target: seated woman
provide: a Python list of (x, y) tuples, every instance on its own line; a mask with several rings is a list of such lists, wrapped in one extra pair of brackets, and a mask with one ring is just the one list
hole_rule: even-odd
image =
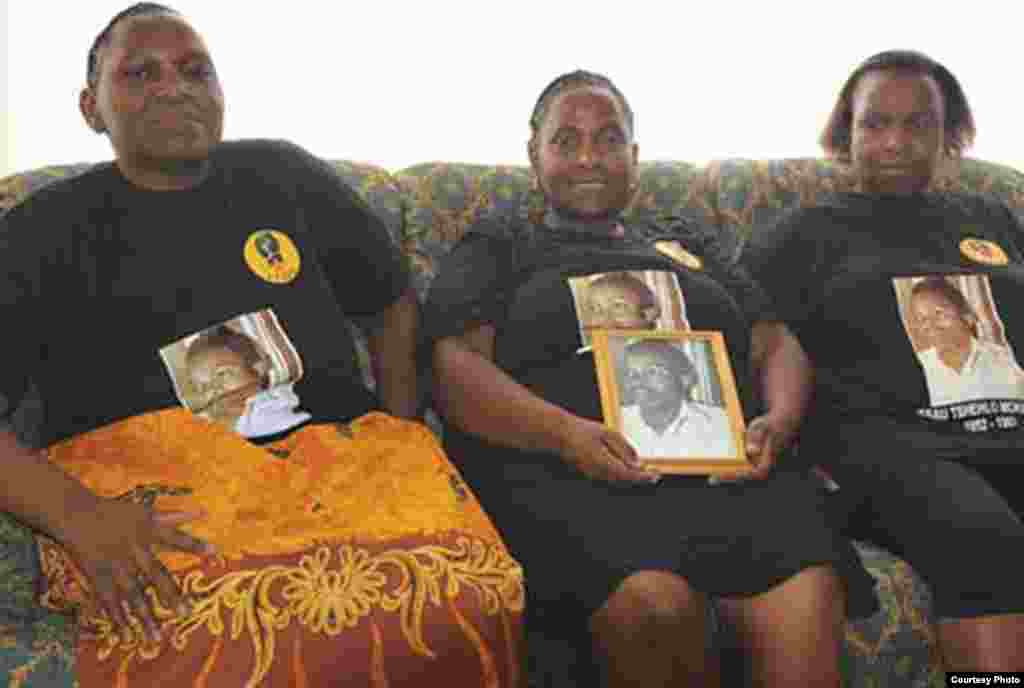
[(1024, 353), (1024, 274), (1021, 225), (1003, 204), (980, 197), (931, 190), (941, 168), (959, 157), (976, 133), (971, 111), (957, 79), (942, 65), (917, 52), (889, 51), (872, 56), (855, 69), (843, 87), (821, 140), (825, 151), (850, 165), (860, 189), (838, 195), (821, 206), (794, 210), (773, 229), (756, 233), (744, 255), (813, 360), (817, 373), (815, 412), (805, 425), (800, 446), (826, 465), (841, 489), (831, 500), (849, 535), (875, 542), (906, 559), (932, 588), (942, 658), (948, 670), (1024, 670), (1024, 593), (1016, 567), (996, 564), (991, 557), (1024, 548), (1024, 526), (998, 491), (1018, 493), (1024, 430), (1024, 397), (1018, 362)]
[[(524, 567), (533, 619), (590, 641), (608, 686), (692, 686), (717, 684), (716, 661), (706, 650), (706, 613), (710, 597), (737, 629), (757, 685), (838, 686), (837, 653), (843, 638), (844, 598), (854, 614), (873, 609), (872, 581), (849, 546), (827, 528), (819, 511), (820, 489), (806, 474), (771, 465), (796, 432), (807, 400), (807, 367), (797, 343), (773, 317), (758, 288), (718, 259), (715, 242), (683, 222), (664, 227), (624, 224), (620, 217), (636, 189), (637, 155), (631, 107), (606, 77), (584, 71), (558, 77), (543, 91), (533, 111), (528, 153), (547, 206), (543, 217), (527, 221), (499, 217), (473, 226), (444, 262), (428, 296), (426, 327), (435, 341), (436, 400), (447, 421), (446, 446)], [(626, 271), (667, 273), (678, 292), (661, 298), (683, 304), (691, 329), (722, 331), (750, 414), (745, 450), (756, 465), (750, 478), (712, 487), (705, 477), (661, 477), (641, 466), (636, 451), (622, 435), (603, 424), (593, 354), (586, 347), (570, 281)], [(759, 408), (751, 397), (756, 386), (764, 402)], [(666, 302), (646, 308), (667, 313)]]
[[(0, 312), (14, 336), (3, 337), (0, 392), (15, 405), (29, 380), (35, 382), (46, 408), (41, 455), (20, 445), (11, 432), (0, 433), (0, 507), (40, 532), (46, 606), (78, 610), (77, 672), (80, 686), (194, 686), (479, 685), (512, 686), (518, 684), (518, 627), (523, 602), (521, 571), (426, 427), (418, 423), (414, 362), (418, 309), (404, 262), (382, 224), (325, 163), (283, 141), (221, 142), (224, 97), (205, 43), (186, 20), (170, 8), (142, 3), (115, 16), (91, 49), (81, 110), (91, 129), (109, 135), (117, 160), (44, 188), (0, 218)], [(363, 384), (345, 317), (360, 318), (366, 327), (377, 380), (377, 395)]]

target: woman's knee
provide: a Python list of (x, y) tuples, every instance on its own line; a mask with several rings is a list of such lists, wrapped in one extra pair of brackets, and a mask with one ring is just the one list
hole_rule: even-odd
[(767, 628), (773, 633), (777, 632), (778, 626), (788, 619), (798, 619), (801, 625), (824, 626), (840, 626), (845, 619), (845, 591), (841, 580), (832, 565), (820, 565), (806, 568), (761, 594), (745, 598), (724, 598), (719, 601), (719, 609), (728, 623), (740, 628)]
[(686, 580), (674, 574), (660, 571), (641, 571), (626, 578), (592, 618), (592, 624), (629, 627), (636, 631), (639, 626), (652, 627), (678, 626), (696, 622), (703, 623), (705, 615), (705, 598), (688, 584)]

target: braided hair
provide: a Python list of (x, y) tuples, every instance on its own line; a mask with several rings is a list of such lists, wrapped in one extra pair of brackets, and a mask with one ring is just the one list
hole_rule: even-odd
[(94, 41), (88, 53), (87, 62), (87, 82), (89, 86), (95, 87), (99, 78), (99, 52), (102, 47), (109, 43), (112, 31), (121, 20), (131, 17), (149, 15), (158, 15), (162, 14), (181, 15), (178, 11), (166, 6), (157, 3), (147, 2), (140, 2), (116, 14), (99, 34)]
[(583, 70), (577, 70), (562, 75), (553, 80), (541, 93), (534, 106), (529, 122), (531, 133), (531, 149), (533, 149), (536, 137), (544, 122), (551, 104), (557, 96), (566, 91), (574, 88), (585, 87), (605, 88), (615, 96), (623, 110), (628, 130), (627, 134), (631, 140), (635, 131), (634, 114), (627, 100), (623, 94), (607, 76)]
[[(537, 157), (538, 136), (548, 114), (550, 106), (560, 94), (576, 88), (587, 87), (606, 89), (612, 93), (622, 109), (627, 129), (626, 136), (632, 141), (635, 130), (635, 120), (633, 111), (625, 96), (607, 76), (598, 73), (581, 70), (577, 70), (558, 76), (544, 88), (534, 106), (529, 120), (530, 134), (528, 148), (532, 164), (536, 167)], [(545, 211), (546, 200), (537, 187), (532, 185), (526, 203), (526, 216), (532, 224), (539, 224)]]

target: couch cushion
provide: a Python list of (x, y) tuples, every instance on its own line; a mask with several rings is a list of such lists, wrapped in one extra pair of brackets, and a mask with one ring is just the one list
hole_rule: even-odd
[(73, 685), (75, 662), (73, 625), (67, 617), (47, 610), (35, 604), (36, 593), (41, 587), (42, 580), (33, 533), (8, 514), (0, 512), (0, 684), (6, 679), (5, 685), (20, 686), (46, 685), (55, 688), (69, 688)]
[(8, 209), (20, 201), (31, 192), (56, 181), (78, 174), (90, 168), (93, 163), (78, 163), (44, 167), (11, 175), (0, 180), (0, 211)]
[[(422, 296), (439, 268), (439, 262), (472, 224), (488, 217), (509, 216), (525, 218), (542, 207), (542, 198), (531, 187), (533, 174), (528, 166), (484, 165), (437, 162), (418, 165), (398, 171), (395, 175), (407, 199), (406, 247), (417, 270), (417, 286)], [(713, 222), (714, 216), (700, 169), (691, 163), (672, 161), (653, 161), (640, 163), (638, 193), (626, 216), (640, 221), (668, 214), (682, 214), (704, 222)]]
[[(403, 225), (403, 206), (398, 187), (388, 171), (370, 164), (347, 161), (330, 161), (344, 181), (357, 191), (383, 221), (396, 242), (400, 241)], [(80, 163), (44, 167), (11, 175), (0, 180), (0, 211), (10, 208), (30, 193), (48, 184), (80, 173), (90, 168), (94, 163)]]
[(881, 610), (870, 617), (852, 621), (846, 628), (846, 644), (843, 670), (845, 685), (858, 688), (876, 687), (929, 686), (942, 685), (941, 656), (931, 618), (931, 595), (929, 589), (912, 569), (903, 561), (874, 545), (858, 542), (856, 547), (866, 569), (875, 577)]
[[(814, 204), (830, 193), (853, 189), (854, 180), (848, 168), (824, 159), (810, 158), (756, 160), (736, 159), (711, 162), (706, 169), (707, 184), (717, 222), (722, 228), (739, 237), (742, 245), (752, 232), (771, 225), (785, 212), (793, 207)], [(1024, 221), (1024, 174), (1012, 168), (984, 161), (968, 158), (955, 165), (951, 163), (936, 180), (933, 186), (937, 190), (978, 192), (991, 195), (1008, 204)]]

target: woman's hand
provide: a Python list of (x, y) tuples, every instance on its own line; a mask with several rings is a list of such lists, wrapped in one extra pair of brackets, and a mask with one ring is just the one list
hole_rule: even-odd
[(726, 482), (748, 478), (761, 479), (769, 474), (779, 455), (794, 439), (811, 398), (814, 374), (809, 359), (796, 338), (783, 323), (776, 321), (760, 321), (754, 324), (751, 334), (751, 363), (760, 396), (768, 411), (748, 424), (745, 439), (745, 447), (752, 469), (736, 474), (714, 476), (708, 482)]
[(563, 459), (591, 479), (614, 482), (654, 483), (661, 478), (658, 473), (641, 467), (640, 460), (635, 450), (620, 433), (594, 421), (576, 417), (566, 425), (562, 439), (560, 454)]
[(154, 642), (160, 641), (159, 626), (145, 589), (152, 585), (163, 605), (181, 615), (187, 614), (190, 608), (171, 575), (157, 558), (154, 551), (158, 549), (170, 549), (202, 556), (214, 554), (213, 547), (179, 529), (179, 525), (203, 517), (200, 512), (157, 512), (143, 505), (124, 501), (105, 499), (98, 501), (93, 511), (76, 515), (75, 523), (64, 542), (87, 580), (96, 599), (118, 628), (130, 627), (128, 611), (139, 620), (146, 635)]
[(747, 426), (745, 436), (745, 451), (752, 468), (743, 472), (715, 476), (711, 483), (726, 482), (733, 482), (746, 479), (763, 479), (770, 473), (776, 462), (777, 457), (790, 443), (795, 431), (789, 428), (792, 424), (770, 415), (762, 415), (751, 421)]
[(753, 470), (747, 474), (747, 477), (758, 479), (766, 477), (774, 466), (778, 456), (789, 444), (792, 438), (793, 432), (788, 429), (787, 424), (777, 420), (768, 415), (756, 417), (747, 427), (745, 438), (745, 447), (748, 459), (753, 466)]

